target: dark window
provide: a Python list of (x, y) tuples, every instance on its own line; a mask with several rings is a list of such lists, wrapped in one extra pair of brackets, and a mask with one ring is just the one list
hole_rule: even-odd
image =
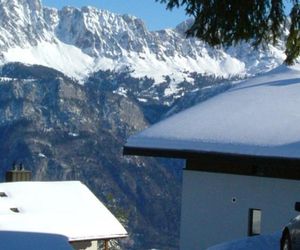
[(261, 233), (261, 221), (262, 213), (260, 209), (250, 209), (249, 212), (249, 225), (248, 234), (249, 236), (260, 235)]
[(19, 213), (20, 212), (18, 208), (10, 208), (10, 209), (12, 212)]
[(0, 197), (7, 197), (7, 194), (4, 192), (0, 192)]

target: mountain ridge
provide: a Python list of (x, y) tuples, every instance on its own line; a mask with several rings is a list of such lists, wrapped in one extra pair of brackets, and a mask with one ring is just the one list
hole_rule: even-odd
[[(112, 87), (111, 80), (118, 81), (117, 77), (109, 72), (100, 72), (83, 85), (53, 69), (37, 65), (26, 65), (19, 63), (11, 63), (4, 65), (0, 73), (0, 137), (3, 142), (0, 147), (0, 180), (4, 180), (5, 172), (14, 161), (23, 162), (27, 169), (33, 172), (33, 180), (41, 181), (79, 180), (89, 186), (97, 196), (122, 222), (130, 234), (130, 238), (123, 243), (123, 249), (145, 249), (158, 248), (177, 249), (178, 241), (180, 186), (180, 174), (176, 173), (177, 165), (172, 164), (172, 168), (165, 163), (155, 159), (144, 159), (137, 157), (123, 157), (122, 152), (122, 146), (128, 136), (148, 126), (148, 122), (143, 113), (143, 109), (132, 95), (124, 95), (114, 91), (119, 85)], [(129, 82), (136, 79), (128, 79)]]
[[(227, 78), (233, 76), (247, 76), (270, 70), (284, 61), (284, 53), (283, 42), (276, 47), (272, 46), (255, 50), (248, 44), (240, 44), (235, 47), (225, 48), (212, 48), (201, 41), (194, 38), (186, 38), (184, 31), (190, 25), (191, 21), (187, 20), (173, 29), (168, 29), (156, 31), (148, 31), (142, 20), (130, 15), (121, 15), (91, 7), (84, 7), (80, 9), (68, 6), (59, 10), (54, 8), (43, 7), (41, 0), (14, 0), (9, 2), (2, 0), (0, 4), (0, 24), (7, 24), (0, 29), (1, 62), (4, 63), (17, 61), (32, 64), (39, 64), (57, 69), (69, 76), (84, 80), (90, 74), (99, 70), (108, 70), (119, 72), (129, 68), (133, 77), (142, 77), (147, 76), (154, 79), (155, 85), (164, 82), (165, 76), (169, 76), (174, 85), (184, 80), (193, 82), (192, 73), (213, 75)], [(15, 21), (18, 16), (19, 21)], [(61, 55), (60, 60), (57, 55)]]

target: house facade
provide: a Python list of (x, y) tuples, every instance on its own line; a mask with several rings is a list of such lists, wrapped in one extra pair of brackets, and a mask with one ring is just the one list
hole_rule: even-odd
[[(272, 176), (272, 166), (269, 170), (267, 165), (263, 165), (259, 160), (261, 159), (252, 158), (257, 165), (249, 172), (222, 171), (207, 167), (206, 169), (201, 157), (187, 160), (186, 168), (183, 174), (183, 186), (181, 218), (181, 232), (180, 249), (205, 249), (210, 246), (220, 243), (249, 236), (264, 234), (271, 234), (282, 229), (285, 224), (292, 218), (296, 216), (294, 209), (294, 202), (299, 201), (300, 185), (300, 180), (296, 175), (291, 179), (286, 179), (287, 174), (279, 178), (276, 173)], [(237, 160), (235, 156), (229, 156), (233, 166)], [(221, 166), (217, 163), (210, 163), (210, 166)], [(262, 169), (257, 173), (257, 167), (265, 169), (265, 173)], [(238, 161), (239, 167), (244, 166), (242, 162)], [(282, 166), (288, 167), (288, 163)]]
[(124, 148), (124, 154), (177, 158), (186, 159), (186, 166), (183, 172), (180, 244), (180, 250), (192, 250), (205, 249), (210, 246), (227, 241), (249, 236), (272, 233), (281, 230), (288, 221), (297, 214), (293, 210), (295, 202), (300, 200), (300, 125), (300, 72), (297, 67), (293, 68), (282, 66), (273, 71), (239, 84), (230, 90), (156, 124), (140, 133), (129, 138)]

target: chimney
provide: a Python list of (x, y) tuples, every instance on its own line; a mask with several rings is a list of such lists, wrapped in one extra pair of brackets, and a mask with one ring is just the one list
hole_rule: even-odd
[(6, 174), (6, 182), (10, 182), (27, 181), (31, 181), (32, 174), (31, 171), (29, 171), (25, 169), (23, 164), (21, 163), (18, 165), (14, 162), (12, 166), (12, 170), (7, 171)]

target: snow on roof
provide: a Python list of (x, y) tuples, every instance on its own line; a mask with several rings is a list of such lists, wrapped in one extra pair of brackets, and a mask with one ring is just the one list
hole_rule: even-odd
[(35, 249), (50, 250), (74, 250), (69, 243), (67, 237), (61, 235), (47, 234), (36, 233), (20, 232), (16, 232), (0, 231), (0, 249), (4, 249), (8, 250), (10, 249), (31, 250)]
[(0, 197), (0, 230), (26, 232), (32, 232), (64, 235), (71, 241), (113, 238), (123, 237), (127, 236), (127, 232), (119, 222), (88, 188), (80, 182), (76, 181), (65, 181), (61, 182), (24, 182), (0, 183), (0, 193), (6, 193)]
[(300, 158), (300, 65), (289, 67), (282, 65), (274, 70), (258, 77), (247, 80), (226, 92), (208, 100), (158, 123), (136, 135), (129, 138), (125, 148), (130, 150), (130, 148), (149, 150), (150, 149), (163, 150), (207, 152), (253, 155), (273, 157), (283, 157)]

